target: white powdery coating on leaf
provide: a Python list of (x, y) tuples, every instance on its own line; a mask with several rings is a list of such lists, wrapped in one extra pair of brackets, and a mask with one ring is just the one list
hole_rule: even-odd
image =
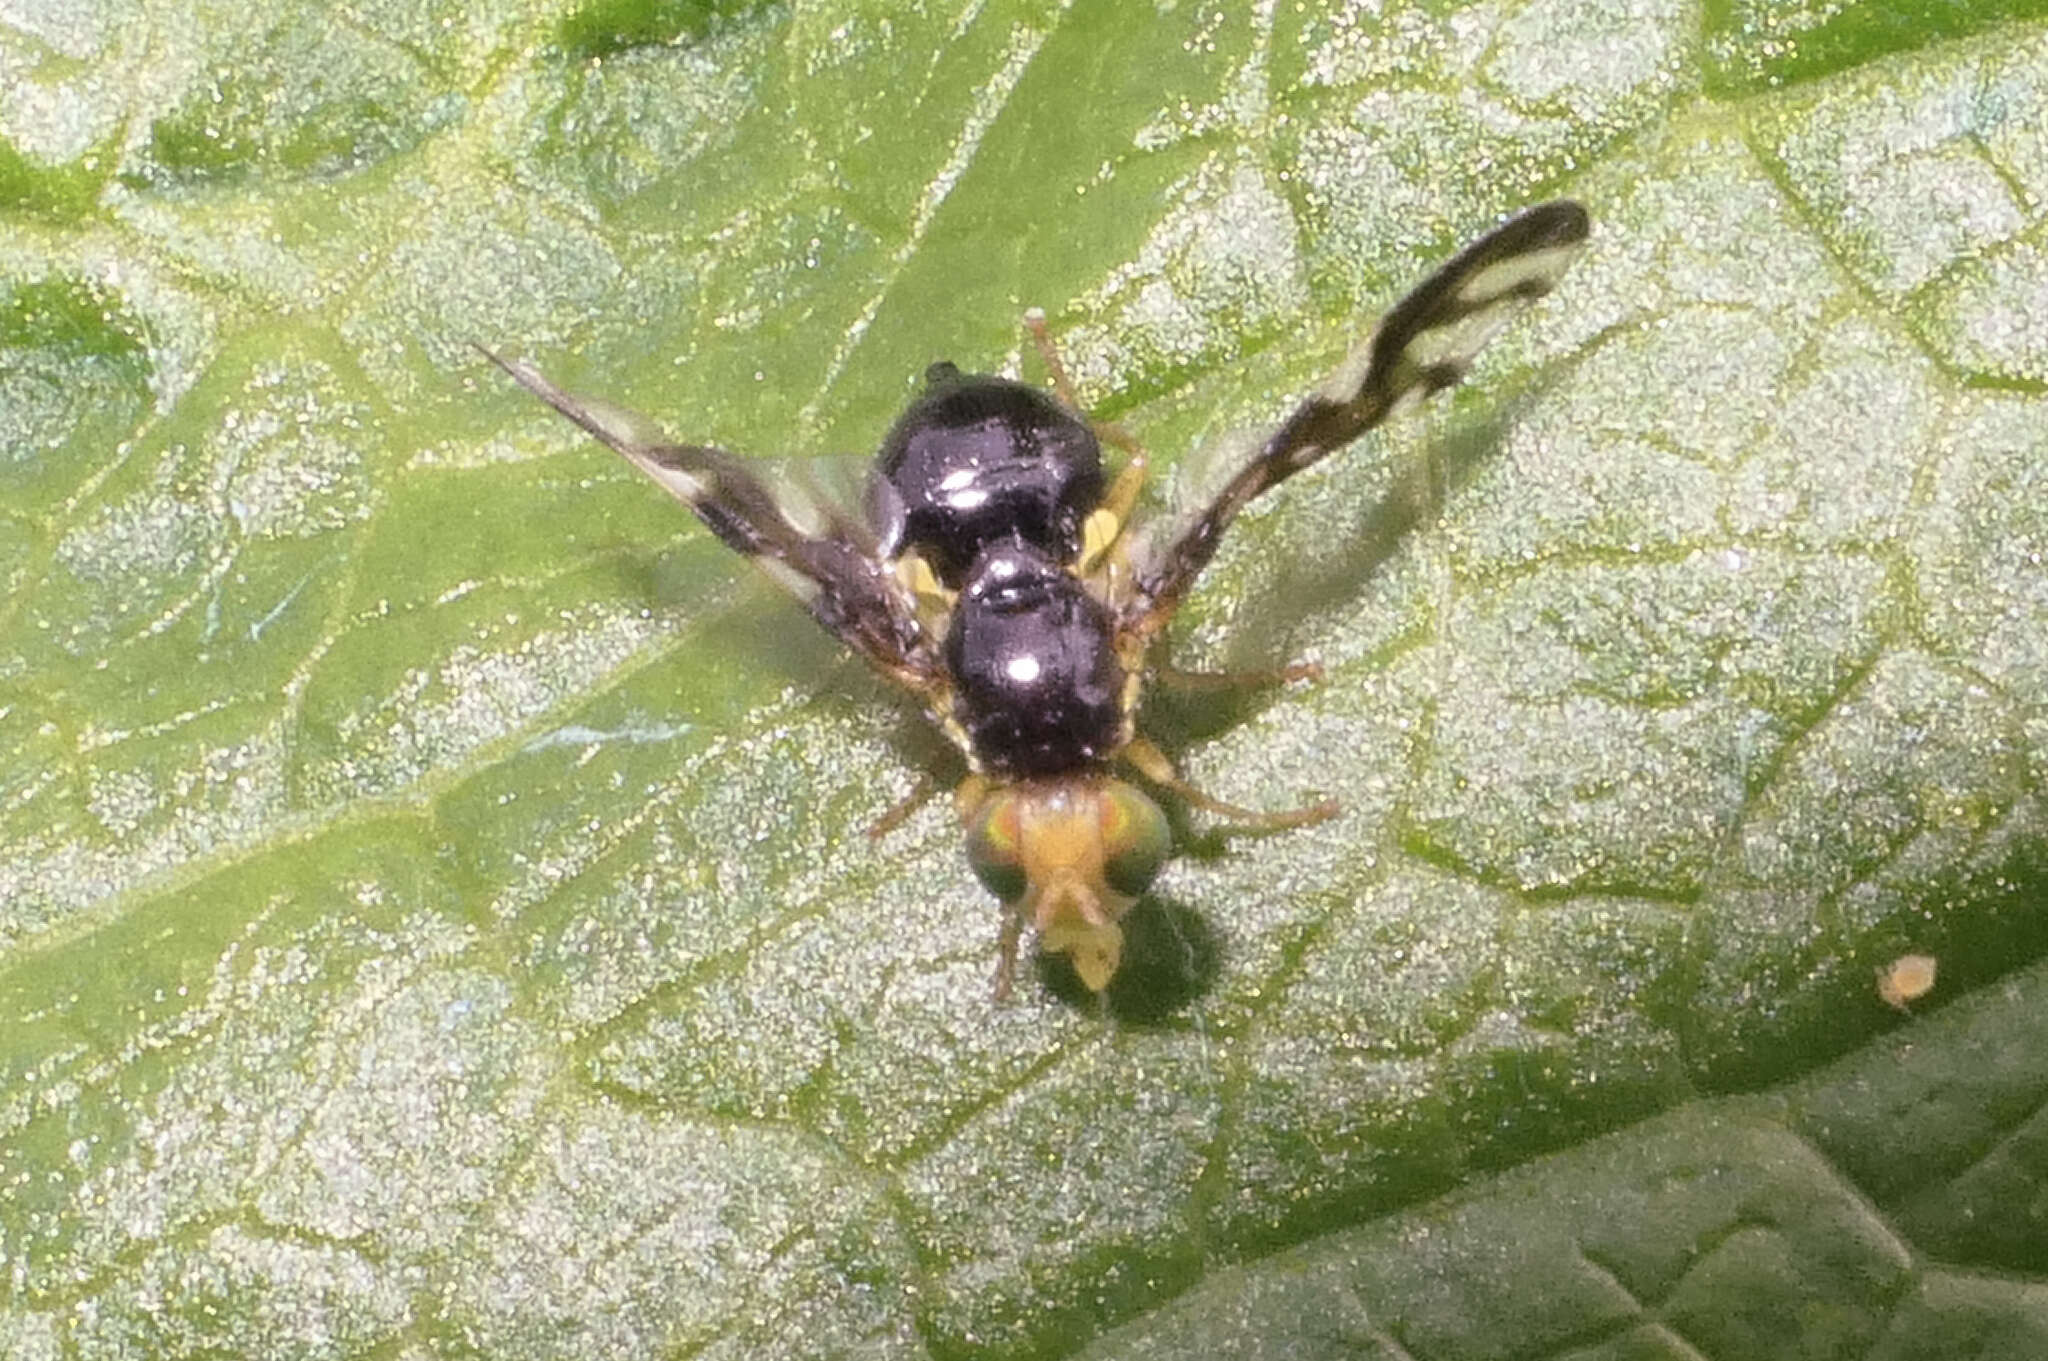
[(454, 648), (432, 669), (410, 669), (395, 693), (341, 716), (335, 731), (347, 754), (309, 772), (306, 783), (322, 802), (391, 791), (460, 761), (481, 746), (514, 733), (549, 708), (584, 691), (662, 632), (658, 622), (632, 612), (582, 611), (562, 631), (543, 630), (524, 637), (506, 651), (465, 645)]
[(1879, 283), (1889, 291), (1903, 293), (1931, 280), (1955, 263), (2019, 234), (2028, 222), (2000, 173), (1969, 146), (1952, 145), (1928, 154), (1871, 167), (1866, 174), (1845, 185), (1852, 199), (1844, 208), (1844, 224), (1852, 234), (1874, 238), (1881, 258)]
[(2028, 243), (1971, 272), (1942, 310), (1949, 312), (1945, 327), (1953, 338), (1955, 359), (1966, 367), (2003, 378), (2048, 379), (2048, 253)]
[[(106, 141), (120, 126), (125, 101), (108, 87), (119, 77), (88, 66), (65, 70), (65, 78), (54, 79), (16, 47), (0, 52), (0, 139), (35, 161), (49, 162), (71, 172), (83, 160), (88, 170), (102, 168), (96, 160), (90, 160), (95, 146)], [(42, 7), (41, 14), (53, 17), (71, 12), (118, 14), (116, 7), (58, 5)], [(4, 22), (11, 28), (24, 18), (16, 7), (9, 7)], [(83, 39), (81, 47), (94, 41), (78, 33), (64, 36)], [(49, 63), (56, 68), (69, 63)]]
[(2025, 230), (2026, 206), (2015, 199), (2011, 169), (1987, 156), (1983, 138), (1999, 134), (2015, 114), (2024, 117), (2028, 107), (1983, 97), (1984, 73), (1968, 60), (1925, 68), (1873, 68), (1851, 82), (1824, 85), (1807, 98), (1795, 98), (1776, 114), (1785, 130), (1776, 150), (1801, 196), (1816, 210), (1822, 235), (1829, 236), (1871, 283), (1891, 296), (1902, 295)]
[(1301, 35), (1305, 47), (1302, 86), (1312, 88), (1384, 83), (1391, 78), (1454, 84), (1475, 69), (1494, 40), (1499, 10), (1491, 5), (1466, 6), (1443, 16), (1421, 6), (1399, 6), (1390, 12), (1385, 0), (1352, 0), (1310, 17), (1308, 30)]
[[(109, 758), (121, 750), (112, 746), (87, 769), (88, 810), (100, 825), (91, 828), (67, 826), (60, 835), (25, 838), (0, 865), (0, 897), (13, 911), (12, 924), (24, 931), (71, 912), (92, 907), (158, 873), (223, 850), (252, 844), (272, 831), (289, 810), (286, 783), (288, 748), (281, 722), (272, 722), (241, 743), (179, 751), (176, 763), (141, 756), (135, 769), (116, 768)], [(123, 839), (109, 845), (107, 833)]]
[(165, 797), (150, 772), (142, 770), (111, 770), (95, 768), (87, 774), (87, 807), (108, 834), (121, 839), (132, 835), (146, 818), (158, 812), (164, 805)]
[(964, 1121), (953, 1137), (903, 1169), (902, 1193), (929, 1228), (924, 1247), (933, 1279), (946, 1287), (935, 1294), (933, 1307), (940, 1327), (1000, 1349), (1030, 1337), (1031, 1319), (1045, 1309), (1070, 1307), (1062, 1291), (1116, 1269), (1104, 1266), (1187, 1232), (1195, 1187), (1215, 1145), (1224, 1086), (1201, 1036), (1160, 1036), (1141, 1049), (1100, 1042), (1075, 1049), (1040, 1079)]
[[(571, 176), (560, 187), (584, 195), (588, 213), (601, 216), (617, 199), (625, 199), (672, 180), (677, 171), (731, 138), (757, 97), (765, 55), (761, 50), (777, 30), (738, 23), (698, 45), (664, 47), (659, 61), (592, 61), (579, 68), (579, 108), (574, 138), (589, 146), (603, 145), (609, 153), (601, 158), (565, 159)], [(546, 109), (533, 107), (525, 120), (507, 119), (508, 127), (525, 127), (534, 141), (549, 144), (549, 154), (537, 157), (534, 147), (507, 148), (508, 160), (544, 163), (560, 155), (561, 132), (546, 131)], [(426, 15), (407, 4), (407, 18)], [(548, 95), (555, 93), (552, 83), (539, 82)], [(521, 163), (521, 174), (535, 173)]]
[(2015, 697), (2032, 697), (2036, 723), (2043, 719), (2041, 696), (2048, 696), (2048, 436), (2034, 398), (1986, 393), (1968, 396), (1948, 424), (1947, 448), (1911, 546), (1928, 635), (1948, 655), (1970, 657), (1980, 673)]
[(1881, 645), (1885, 575), (1880, 563), (1850, 558), (1815, 563), (1787, 550), (1733, 555), (1707, 547), (1679, 562), (1560, 567), (1463, 600), (1444, 630), (1455, 647), (1441, 675), (1442, 706), (1413, 810), (1417, 825), (1452, 861), (1533, 888), (1625, 882), (1690, 893), (1703, 883), (1756, 786), (1811, 714), (1839, 690)]
[[(472, 1231), (531, 1123), (554, 1054), (512, 1011), (507, 983), (455, 965), (472, 943), (466, 927), (421, 913), (395, 922), (377, 910), (385, 883), (336, 884), (334, 904), (352, 903), (353, 915), (322, 914), (285, 924), (286, 945), (232, 943), (172, 1009), (153, 999), (164, 1019), (133, 1034), (128, 1051), (92, 1066), (84, 1103), (122, 1111), (121, 1132), (74, 1145), (77, 1197), (64, 1241), (34, 1266), (51, 1280), (107, 1273), (90, 1314), (117, 1335), (153, 1337), (164, 1354), (267, 1354), (288, 1338), (294, 1355), (354, 1357), (409, 1319), (424, 1268)], [(232, 1299), (232, 1309), (162, 1309), (163, 1300)], [(264, 912), (249, 923), (247, 936), (260, 939), (279, 922)], [(280, 917), (298, 917), (304, 900), (271, 904)], [(158, 1068), (166, 1049), (181, 1062)], [(135, 1064), (153, 1076), (133, 1082)]]
[(1506, 892), (1395, 856), (1382, 877), (1365, 883), (1330, 915), (1324, 934), (1290, 985), (1275, 1018), (1277, 1034), (1323, 1039), (1378, 1061), (1424, 1055), (1439, 1049), (1445, 1036), (1460, 1030), (1480, 984), (1503, 967), (1499, 939), (1502, 919), (1516, 901)]
[(295, 366), (264, 365), (243, 389), (253, 404), (224, 411), (215, 441), (214, 477), (242, 533), (263, 538), (304, 538), (345, 527), (370, 517), (373, 493), (360, 450), (369, 439), (366, 406), (339, 397), (332, 370), (318, 363)]
[[(413, 1291), (402, 1275), (348, 1245), (302, 1242), (288, 1230), (267, 1236), (256, 1225), (224, 1225), (191, 1242), (151, 1251), (98, 1295), (77, 1331), (78, 1355), (117, 1356), (139, 1346), (152, 1355), (289, 1355), (314, 1361), (338, 1361), (361, 1354), (409, 1323)], [(232, 1302), (228, 1307), (165, 1308), (165, 1300)]]
[(879, 1211), (832, 1173), (805, 1135), (754, 1128), (733, 1128), (596, 1104), (573, 1110), (566, 1122), (543, 1131), (521, 1173), (459, 1259), (446, 1306), (490, 1354), (532, 1357), (659, 1357), (739, 1322), (742, 1310), (775, 1306), (775, 1284), (794, 1258), (813, 1256), (847, 1215)]
[[(556, 345), (604, 304), (621, 271), (613, 250), (584, 222), (508, 188), (486, 217), (473, 199), (446, 202), (424, 195), (399, 242), (364, 289), (362, 305), (346, 315), (341, 331), (366, 364), (370, 382), (397, 406), (413, 401), (438, 402), (446, 397), (451, 375), (475, 363), (464, 337), (516, 337), (523, 347), (537, 351)], [(416, 363), (415, 347), (424, 349), (432, 365)], [(447, 318), (463, 319), (459, 330), (448, 325)]]
[(179, 495), (153, 492), (133, 496), (111, 505), (64, 536), (55, 549), (56, 562), (79, 579), (98, 585), (133, 583), (150, 599), (159, 599), (166, 578), (182, 576), (200, 562), (212, 548), (219, 522), (205, 507)]
[[(1680, 306), (1616, 337), (1587, 357), (1563, 392), (1544, 392), (1534, 423), (1544, 423), (1542, 413), (1584, 407), (1605, 422), (1594, 434), (1633, 437), (1720, 471), (1735, 467), (1753, 450), (1760, 435), (1780, 421), (1785, 385), (1797, 361), (1805, 328), (1755, 307)], [(1561, 428), (1556, 431), (1562, 456), (1582, 459), (1599, 454)], [(1640, 400), (1646, 376), (1663, 384), (1653, 400)]]
[(1293, 175), (1307, 229), (1310, 271), (1340, 287), (1390, 301), (1402, 280), (1389, 279), (1390, 258), (1399, 253), (1416, 257), (1400, 264), (1396, 273), (1416, 276), (1443, 259), (1451, 226), (1467, 232), (1478, 204), (1513, 204), (1512, 183), (1560, 164), (1574, 151), (1572, 126), (1560, 118), (1532, 116), (1483, 91), (1465, 87), (1450, 95), (1429, 90), (1370, 91), (1360, 97), (1343, 122), (1323, 122), (1303, 133)]
[(121, 7), (86, 4), (60, 4), (8, 3), (0, 11), (8, 31), (31, 38), (74, 62), (85, 63), (104, 57), (109, 47), (123, 31), (126, 12)]
[(1710, 470), (1677, 456), (1654, 441), (1619, 438), (1604, 440), (1597, 458), (1581, 457), (1582, 449), (1540, 419), (1517, 431), (1503, 458), (1487, 468), (1459, 508), (1458, 519), (1443, 532), (1460, 571), (1476, 573), (1521, 567), (1549, 556), (1592, 550), (1625, 553), (1680, 547), (1717, 531), (1723, 486)]
[(1114, 268), (1078, 305), (1084, 313), (1113, 316), (1109, 325), (1079, 327), (1062, 340), (1077, 383), (1104, 392), (1131, 368), (1190, 363), (1204, 354), (1236, 348), (1244, 337), (1298, 316), (1309, 303), (1292, 211), (1253, 159), (1232, 154), (1211, 157), (1178, 186), (1174, 203), (1130, 262)]
[(16, 1361), (59, 1361), (66, 1353), (59, 1339), (57, 1314), (10, 1312), (0, 1315), (0, 1352)]
[(1551, 0), (1522, 5), (1502, 27), (1484, 74), (1517, 98), (1539, 101), (1562, 100), (1584, 115), (1596, 116), (1625, 95), (1670, 87), (1680, 68), (1678, 42), (1694, 38), (1687, 19), (1692, 7), (1675, 0), (1638, 0), (1620, 6), (1608, 0)]
[(1936, 437), (1941, 402), (1922, 352), (1896, 335), (1854, 315), (1814, 339), (1814, 366), (1784, 393), (1776, 427), (1759, 433), (1757, 444), (1730, 481), (1727, 510), (1730, 526), (1742, 535), (1784, 535), (1816, 548), (1860, 544), (1891, 538), (1901, 526), (1915, 477)]
[(2000, 45), (1984, 69), (1972, 134), (1987, 156), (2036, 204), (2048, 197), (2048, 33), (2038, 32), (2029, 37), (2017, 28), (2001, 33), (2019, 41)]
[(507, 1160), (517, 1152), (520, 1124), (532, 1113), (554, 1052), (516, 1012), (509, 983), (471, 969), (422, 966), (433, 953), (463, 948), (467, 936), (421, 918), (425, 931), (411, 953), (365, 962), (327, 1018), (328, 1028), (298, 1055), (295, 1070), (318, 1092), (293, 1143), (264, 1175), (255, 1199), (267, 1218), (342, 1240), (368, 1240), (412, 1253), (446, 1249), (463, 1236), (466, 1218), (494, 1195)]
[(2026, 754), (2015, 740), (2018, 716), (2008, 699), (1925, 652), (1899, 652), (1881, 658), (1868, 678), (1801, 739), (1747, 815), (1725, 890), (1740, 909), (1726, 912), (1729, 929), (1849, 945), (1857, 933), (1903, 913), (1919, 914), (1984, 836), (2029, 796)]

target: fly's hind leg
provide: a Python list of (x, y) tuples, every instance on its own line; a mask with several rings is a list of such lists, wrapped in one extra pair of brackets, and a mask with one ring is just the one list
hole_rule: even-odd
[(899, 827), (934, 795), (938, 786), (928, 774), (920, 772), (915, 778), (911, 790), (867, 827), (866, 836), (871, 840), (879, 840)]
[(1328, 820), (1340, 811), (1340, 805), (1333, 799), (1319, 800), (1294, 809), (1266, 812), (1244, 808), (1213, 798), (1181, 778), (1169, 759), (1158, 747), (1143, 737), (1134, 737), (1119, 754), (1144, 778), (1183, 799), (1190, 805), (1229, 821), (1247, 830), (1260, 832), (1277, 831), (1312, 825)]
[[(1098, 438), (1124, 452), (1126, 462), (1107, 492), (1096, 514), (1107, 513), (1109, 532), (1098, 547), (1095, 534), (1089, 534), (1091, 552), (1084, 554), (1084, 562), (1100, 556), (1128, 522), (1143, 488), (1150, 457), (1141, 443), (1118, 423), (1089, 421)], [(1081, 400), (1051, 335), (1043, 309), (1031, 308), (1024, 313), (1023, 324), (1062, 402), (1077, 413), (1084, 412)]]

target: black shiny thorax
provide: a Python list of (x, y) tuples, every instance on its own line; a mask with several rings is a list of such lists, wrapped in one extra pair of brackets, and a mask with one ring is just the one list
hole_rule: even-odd
[(1105, 486), (1099, 443), (1088, 425), (1044, 391), (1018, 382), (986, 375), (965, 375), (948, 362), (927, 371), (927, 388), (892, 426), (877, 455), (881, 497), (887, 501), (884, 550), (892, 556), (916, 548), (948, 589), (961, 590), (978, 555), (988, 545), (1011, 537), (1034, 547), (1057, 564), (1072, 564), (1080, 554), (1085, 520), (1102, 498)]
[(1013, 537), (988, 545), (971, 563), (946, 636), (946, 662), (954, 685), (954, 717), (965, 731), (973, 756), (983, 769), (1003, 777), (1026, 778), (1071, 773), (1103, 762), (1122, 745), (1124, 670), (1115, 652), (1113, 623), (1106, 609), (1075, 576), (1035, 546)]

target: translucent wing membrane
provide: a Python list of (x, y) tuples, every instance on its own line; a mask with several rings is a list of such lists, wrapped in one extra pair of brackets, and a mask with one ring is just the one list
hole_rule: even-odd
[(626, 460), (691, 509), (722, 543), (756, 561), (827, 629), (897, 681), (927, 693), (938, 682), (941, 670), (908, 596), (876, 553), (874, 534), (859, 515), (845, 509), (846, 490), (828, 486), (829, 477), (796, 477), (773, 489), (745, 462), (717, 448), (666, 443), (645, 419), (624, 409), (567, 393), (524, 362), (507, 360), (480, 346), (479, 350), (526, 389)]
[(1397, 303), (1318, 391), (1303, 400), (1196, 517), (1154, 547), (1136, 569), (1135, 594), (1126, 613), (1129, 626), (1149, 630), (1163, 623), (1213, 556), (1223, 532), (1252, 499), (1431, 394), (1460, 382), (1479, 350), (1523, 308), (1552, 289), (1589, 233), (1588, 215), (1578, 203), (1559, 200), (1525, 211), (1476, 241)]

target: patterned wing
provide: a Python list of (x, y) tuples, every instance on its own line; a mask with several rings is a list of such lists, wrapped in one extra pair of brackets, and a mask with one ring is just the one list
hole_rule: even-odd
[(1477, 352), (1524, 307), (1551, 290), (1589, 234), (1589, 218), (1580, 204), (1561, 199), (1527, 210), (1475, 241), (1395, 305), (1317, 392), (1304, 399), (1197, 517), (1138, 566), (1133, 597), (1126, 611), (1126, 627), (1148, 632), (1161, 627), (1212, 557), (1224, 530), (1253, 498), (1423, 399), (1462, 380)]
[(755, 561), (807, 607), (820, 624), (897, 682), (930, 695), (943, 674), (909, 597), (876, 553), (872, 533), (828, 498), (774, 492), (741, 460), (717, 448), (663, 443), (642, 433), (644, 422), (631, 413), (569, 394), (524, 362), (508, 360), (479, 345), (478, 350), (527, 390), (625, 459), (690, 508), (721, 542)]

